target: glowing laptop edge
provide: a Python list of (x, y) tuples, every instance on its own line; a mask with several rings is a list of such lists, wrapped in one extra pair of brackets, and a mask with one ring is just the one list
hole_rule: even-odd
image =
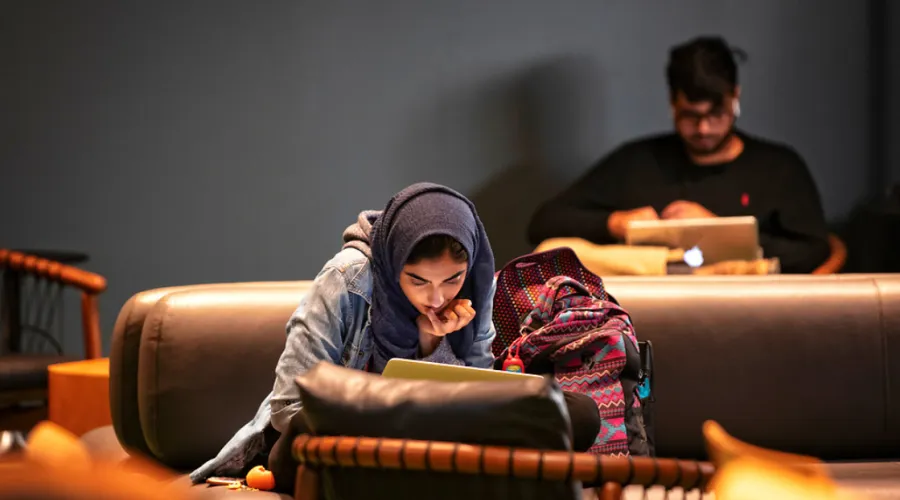
[(389, 360), (382, 373), (383, 377), (399, 379), (427, 380), (451, 382), (488, 381), (494, 382), (503, 381), (520, 381), (534, 378), (541, 379), (539, 375), (517, 373), (505, 371), (441, 364), (407, 359), (395, 358)]

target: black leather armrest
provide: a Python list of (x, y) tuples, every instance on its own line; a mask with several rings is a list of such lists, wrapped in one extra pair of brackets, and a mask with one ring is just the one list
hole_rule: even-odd
[(520, 382), (467, 382), (453, 383), (433, 381), (391, 379), (322, 362), (297, 379), (308, 425), (317, 435), (333, 435), (399, 438), (561, 450), (571, 450), (571, 429), (562, 391), (552, 378), (524, 380)]

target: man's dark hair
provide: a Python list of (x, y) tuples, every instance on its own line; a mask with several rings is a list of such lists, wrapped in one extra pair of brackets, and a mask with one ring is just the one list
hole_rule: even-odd
[(690, 102), (710, 101), (717, 105), (721, 105), (725, 95), (733, 93), (738, 82), (736, 56), (743, 60), (747, 56), (738, 49), (732, 49), (722, 37), (698, 37), (671, 49), (666, 71), (671, 100), (675, 99), (679, 91), (683, 93)]
[(439, 234), (426, 237), (416, 244), (407, 260), (407, 264), (415, 264), (423, 260), (440, 258), (445, 252), (449, 252), (451, 259), (455, 262), (460, 264), (468, 262), (468, 253), (464, 246), (455, 239), (446, 235)]

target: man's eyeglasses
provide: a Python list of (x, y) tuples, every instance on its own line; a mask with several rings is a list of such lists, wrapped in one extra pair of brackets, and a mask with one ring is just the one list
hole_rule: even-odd
[(706, 113), (699, 113), (687, 110), (677, 111), (674, 117), (678, 122), (695, 126), (699, 125), (704, 119), (710, 126), (715, 127), (726, 124), (731, 118), (732, 114), (727, 112), (723, 109), (716, 109)]

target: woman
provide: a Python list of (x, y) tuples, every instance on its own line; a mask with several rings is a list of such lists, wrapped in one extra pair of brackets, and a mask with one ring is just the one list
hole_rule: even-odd
[[(366, 211), (344, 233), (344, 248), (326, 264), (288, 323), (288, 341), (277, 365), (274, 389), (260, 407), (255, 418), (236, 434), (216, 457), (191, 474), (194, 483), (213, 475), (238, 476), (262, 458), (270, 447), (269, 467), (275, 474), (279, 490), (291, 490), (296, 468), (290, 457), (290, 439), (303, 430), (303, 418), (292, 418), (302, 409), (295, 378), (323, 360), (380, 374), (389, 359), (403, 358), (486, 368), (492, 367), (491, 343), (495, 335), (492, 317), (494, 286), (494, 260), (488, 239), (472, 203), (462, 195), (441, 185), (424, 183), (412, 185), (394, 196), (382, 212)], [(590, 437), (591, 442), (599, 429), (598, 421)]]

